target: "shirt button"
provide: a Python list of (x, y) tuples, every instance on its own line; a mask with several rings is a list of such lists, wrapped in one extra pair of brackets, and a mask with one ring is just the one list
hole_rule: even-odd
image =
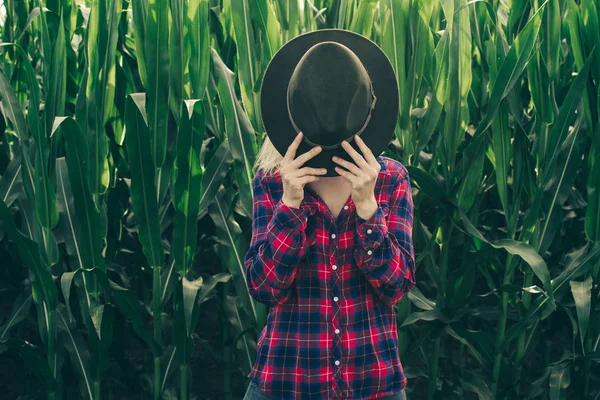
[(367, 231), (368, 234), (371, 234), (372, 232), (371, 228), (370, 230), (369, 228)]
[(336, 296), (333, 298), (336, 303), (338, 300), (339, 300), (337, 296)]
[(336, 235), (333, 233), (332, 235), (331, 233), (331, 238), (335, 239)]
[(372, 250), (368, 250), (367, 253), (369, 255), (373, 254), (372, 253)]
[(345, 207), (344, 205), (344, 209), (347, 210), (348, 208), (347, 204)]
[(338, 361), (337, 359), (335, 362), (335, 365), (339, 365), (340, 363), (339, 359)]
[(340, 330), (339, 329), (335, 329), (335, 333), (338, 334), (340, 333)]
[(338, 269), (337, 268), (337, 265), (333, 265), (332, 268), (334, 270)]

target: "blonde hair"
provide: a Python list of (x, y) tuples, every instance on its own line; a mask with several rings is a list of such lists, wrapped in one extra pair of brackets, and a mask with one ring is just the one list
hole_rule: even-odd
[(264, 141), (261, 146), (256, 156), (254, 166), (255, 170), (262, 168), (266, 174), (272, 174), (275, 169), (279, 169), (283, 156), (279, 152), (274, 146), (270, 140), (268, 135), (264, 134)]

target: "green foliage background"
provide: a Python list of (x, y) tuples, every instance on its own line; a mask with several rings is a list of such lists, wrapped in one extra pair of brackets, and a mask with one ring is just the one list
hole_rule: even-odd
[(599, 398), (600, 329), (598, 307), (600, 271), (600, 121), (600, 5), (597, 0), (111, 0), (0, 0), (1, 55), (0, 88), (0, 353), (2, 357), (0, 398), (160, 398), (241, 399), (256, 352), (256, 339), (265, 324), (268, 309), (248, 296), (243, 263), (251, 232), (253, 162), (264, 137), (259, 104), (260, 81), (270, 58), (283, 44), (303, 32), (332, 27), (352, 30), (371, 38), (385, 50), (396, 71), (401, 102), (394, 140), (384, 153), (408, 167), (415, 198), (414, 240), (417, 257), (417, 285), (397, 306), (401, 360), (409, 380), (408, 398), (426, 399), (595, 399)]

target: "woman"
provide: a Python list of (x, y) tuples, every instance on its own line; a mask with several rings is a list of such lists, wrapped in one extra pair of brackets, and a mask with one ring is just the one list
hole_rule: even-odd
[[(244, 400), (269, 399), (405, 399), (406, 377), (399, 359), (395, 306), (415, 283), (415, 266), (412, 239), (413, 202), (407, 169), (399, 162), (383, 156), (375, 157), (387, 143), (396, 121), (396, 115), (373, 113), (376, 98), (386, 99), (385, 104), (397, 109), (397, 90), (385, 89), (387, 75), (371, 79), (362, 63), (376, 62), (361, 55), (359, 35), (335, 30), (318, 37), (312, 32), (310, 45), (296, 43), (297, 48), (303, 48), (287, 78), (277, 73), (279, 89), (272, 89), (268, 84), (274, 65), (267, 68), (262, 88), (263, 119), (268, 136), (258, 155), (253, 183), (254, 194), (251, 244), (244, 260), (248, 290), (253, 299), (270, 306), (267, 322), (258, 339), (256, 361), (249, 374), (250, 382)], [(266, 108), (282, 89), (287, 97), (284, 117)], [(336, 64), (345, 71), (339, 82), (330, 68)], [(288, 43), (281, 51), (289, 63)], [(290, 130), (285, 121), (298, 133), (289, 141)]]

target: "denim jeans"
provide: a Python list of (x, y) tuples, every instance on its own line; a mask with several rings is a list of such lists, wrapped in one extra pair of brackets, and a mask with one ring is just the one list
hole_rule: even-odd
[[(258, 385), (253, 381), (251, 379), (243, 400), (273, 400), (273, 398), (268, 394), (262, 391)], [(399, 393), (379, 398), (378, 400), (406, 400), (405, 390), (403, 390)]]

